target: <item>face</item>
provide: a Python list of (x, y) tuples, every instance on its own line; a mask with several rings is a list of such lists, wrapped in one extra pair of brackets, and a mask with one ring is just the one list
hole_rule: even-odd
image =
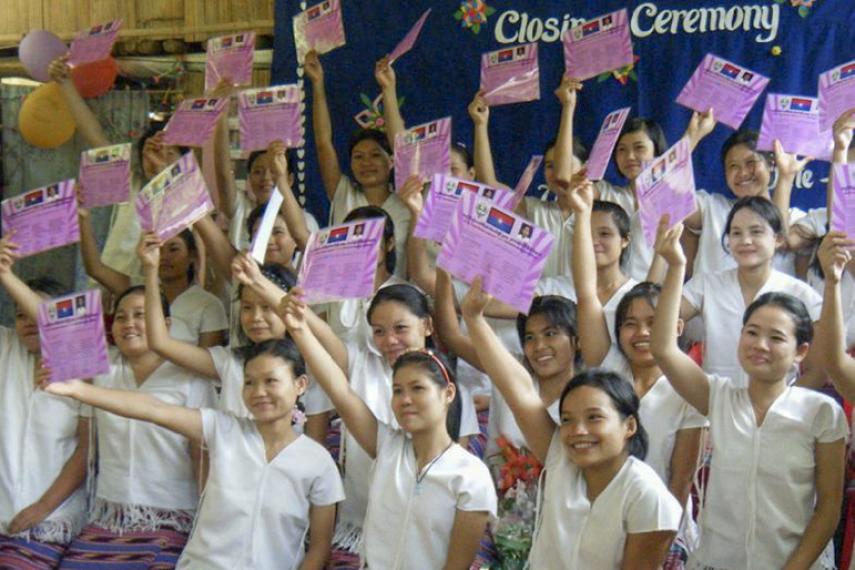
[(615, 152), (615, 159), (618, 170), (627, 180), (632, 181), (640, 174), (646, 164), (655, 159), (655, 147), (653, 142), (644, 130), (624, 134), (618, 141)]
[(455, 395), (455, 386), (440, 387), (423, 367), (416, 365), (409, 365), (400, 368), (395, 374), (393, 380), (391, 406), (398, 422), (405, 431), (412, 433), (434, 428), (438, 425), (444, 426), (449, 406)]
[[(29, 353), (36, 354), (40, 354), (40, 339), (37, 322), (24, 313), (20, 308), (16, 306), (15, 319), (15, 330), (18, 337)], [(36, 291), (37, 295), (42, 299), (48, 299), (49, 296), (40, 292)]]
[(610, 212), (594, 211), (591, 218), (592, 228), (592, 236), (597, 267), (604, 267), (615, 263), (619, 263), (621, 252), (627, 247), (629, 243), (628, 239), (621, 237), (618, 229)]
[(744, 144), (733, 146), (726, 154), (724, 164), (726, 183), (735, 196), (739, 198), (750, 196), (757, 196), (766, 195), (770, 184), (771, 174), (769, 166), (764, 158)]
[(655, 312), (653, 307), (644, 298), (636, 298), (630, 303), (626, 316), (621, 325), (619, 332), (619, 341), (621, 349), (629, 361), (637, 365), (651, 365), (654, 361), (650, 349), (650, 342)]
[[(284, 219), (278, 216), (275, 219), (271, 235), (267, 245), (265, 256), (265, 264), (274, 263), (285, 265), (290, 265), (297, 245), (290, 233)], [(258, 221), (252, 228), (252, 233), (254, 236), (261, 219), (260, 217)]]
[(270, 306), (261, 296), (248, 287), (242, 287), (241, 291), (240, 316), (241, 327), (249, 340), (254, 343), (258, 343), (275, 338), (284, 338), (286, 331), (284, 323), (276, 312), (274, 307)]
[(794, 321), (790, 314), (781, 308), (773, 305), (766, 305), (755, 310), (741, 332), (738, 348), (739, 362), (750, 378), (761, 381), (774, 383), (784, 379), (794, 364), (803, 361), (809, 347), (807, 343), (797, 345)]
[(275, 183), (270, 169), (268, 163), (268, 158), (266, 154), (258, 157), (253, 163), (249, 173), (249, 183), (250, 189), (255, 199), (256, 204), (262, 204), (268, 201), (272, 192)]
[(460, 152), (452, 150), (450, 157), (450, 171), (452, 176), (464, 180), (474, 180), (475, 175), (474, 168), (469, 168)]
[(146, 353), (148, 349), (146, 336), (144, 295), (141, 291), (125, 296), (119, 304), (114, 315), (112, 326), (112, 334), (117, 347), (124, 356), (134, 356)]
[(376, 306), (371, 314), (372, 337), (375, 345), (384, 357), (389, 365), (393, 365), (400, 355), (411, 350), (417, 350), (424, 349), (426, 340), (432, 331), (430, 319), (417, 317), (403, 304), (393, 301), (386, 301)]
[(190, 266), (192, 262), (190, 251), (185, 241), (180, 236), (175, 236), (164, 243), (160, 249), (160, 259), (159, 272), (160, 278), (166, 280), (186, 278)]
[(582, 386), (572, 391), (565, 397), (561, 410), (561, 419), (560, 436), (570, 459), (581, 469), (594, 468), (616, 461), (622, 461), (627, 453), (627, 444), (637, 428), (634, 418), (621, 418), (611, 399), (603, 390), (590, 386)]
[(244, 373), (245, 381), (243, 389), (243, 396), (245, 404), (257, 421), (264, 422), (280, 420), (290, 416), (299, 395), (305, 391), (307, 380), (305, 376), (295, 378), (290, 364), (280, 357), (269, 355), (261, 355), (247, 362)]
[(537, 314), (529, 316), (525, 324), (525, 335), (523, 341), (523, 350), (530, 367), (538, 378), (548, 378), (560, 375), (572, 374), (576, 351), (576, 342), (564, 330), (554, 325), (546, 314)]
[[(158, 155), (159, 161), (165, 164), (171, 164), (179, 159), (181, 156), (180, 148), (178, 146), (168, 145), (163, 145)], [(159, 166), (144, 157), (143, 160), (143, 170), (147, 179), (151, 179), (159, 173)]]
[(727, 238), (727, 244), (731, 254), (736, 261), (739, 267), (751, 268), (769, 262), (772, 258), (779, 240), (768, 223), (760, 216), (749, 208), (742, 208), (734, 214)]
[(357, 181), (364, 187), (386, 185), (389, 180), (392, 164), (391, 159), (385, 151), (375, 140), (365, 139), (355, 145), (351, 154), (351, 169)]

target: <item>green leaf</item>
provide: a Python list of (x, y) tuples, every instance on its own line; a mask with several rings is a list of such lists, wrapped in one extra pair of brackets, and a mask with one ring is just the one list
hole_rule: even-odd
[(798, 12), (801, 17), (805, 18), (810, 14), (810, 10), (808, 7), (804, 6), (800, 6)]
[(606, 73), (607, 74), (602, 74), (597, 77), (598, 84), (599, 83), (601, 83), (607, 80), (610, 76), (610, 74)]
[(458, 11), (454, 13), (454, 18), (459, 21), (462, 19), (463, 15), (461, 11)]
[(488, 17), (494, 14), (496, 9), (491, 6), (487, 6), (485, 12), (484, 12), (487, 17)]
[(403, 96), (402, 96), (398, 98), (398, 104), (399, 108), (403, 106), (405, 101), (405, 97)]
[(478, 34), (480, 31), (480, 24), (476, 23), (471, 28), (472, 32), (476, 34)]
[(637, 82), (637, 75), (634, 69), (629, 71), (629, 76), (633, 81)]
[(362, 93), (360, 95), (360, 99), (363, 104), (369, 109), (373, 108), (373, 102), (366, 94)]

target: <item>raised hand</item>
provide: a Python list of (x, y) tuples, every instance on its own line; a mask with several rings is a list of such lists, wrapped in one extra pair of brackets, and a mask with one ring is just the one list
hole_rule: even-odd
[(0, 239), (0, 273), (5, 273), (9, 272), (19, 256), (18, 251), (20, 246), (12, 240), (15, 234), (15, 230), (12, 230)]
[(657, 234), (654, 249), (669, 265), (685, 265), (686, 259), (680, 240), (683, 230), (683, 224), (679, 223), (669, 229), (670, 221), (667, 214), (661, 217), (657, 230)]
[(482, 287), (482, 277), (478, 276), (474, 280), (469, 290), (466, 294), (460, 307), (462, 315), (466, 318), (474, 318), (483, 317), (486, 307), (493, 298), (488, 294), (483, 292)]
[(788, 153), (784, 150), (782, 145), (778, 139), (775, 139), (773, 143), (773, 151), (775, 164), (778, 170), (779, 176), (789, 177), (787, 178), (795, 177), (809, 162), (813, 160), (813, 157), (802, 157), (800, 160), (797, 155)]
[(250, 256), (248, 252), (244, 251), (234, 255), (231, 267), (232, 271), (232, 277), (243, 285), (250, 286), (258, 283), (261, 276), (261, 271), (256, 261)]
[(413, 175), (408, 177), (403, 185), (398, 191), (398, 195), (401, 200), (410, 211), (414, 218), (417, 218), (421, 213), (424, 203), (422, 192), (424, 185), (423, 180), (417, 175)]
[(376, 63), (374, 72), (375, 78), (382, 91), (396, 88), (396, 75), (387, 55), (385, 56)]
[(160, 260), (160, 248), (162, 245), (160, 238), (152, 232), (148, 232), (141, 235), (137, 250), (137, 254), (143, 267), (149, 269), (158, 269)]
[(302, 299), (304, 292), (300, 287), (294, 287), (281, 299), (278, 312), (282, 318), (287, 330), (292, 334), (301, 332), (307, 327), (306, 320), (306, 315), (307, 305)]
[(315, 50), (311, 50), (306, 54), (304, 62), (304, 71), (307, 77), (309, 78), (313, 85), (323, 82), (324, 76), (324, 71), (317, 52)]
[(851, 248), (855, 247), (855, 243), (843, 232), (833, 231), (828, 233), (822, 241), (817, 252), (818, 257), (826, 280), (830, 280), (835, 284), (840, 282), (844, 270), (847, 264), (852, 258)]
[(164, 133), (161, 131), (156, 133), (147, 139), (143, 146), (142, 156), (144, 172), (155, 175), (163, 170), (168, 166), (167, 160), (164, 156), (164, 152), (165, 144), (163, 143)]
[(852, 142), (853, 134), (853, 129), (855, 129), (855, 107), (844, 112), (835, 122), (833, 126), (833, 138), (835, 145), (835, 150), (847, 152)]
[(71, 72), (70, 67), (68, 64), (69, 54), (65, 54), (57, 58), (50, 63), (48, 68), (48, 72), (52, 80), (57, 83), (65, 83), (71, 79)]
[(577, 103), (577, 93), (582, 90), (583, 86), (582, 82), (580, 80), (564, 75), (562, 78), (561, 82), (554, 92), (562, 106), (571, 111), (574, 111)]
[(685, 135), (688, 137), (693, 148), (704, 138), (712, 132), (716, 125), (716, 121), (712, 107), (703, 113), (696, 111), (693, 112), (686, 130)]
[[(572, 183), (566, 194), (570, 206), (574, 213), (580, 214), (588, 212), (589, 216), (592, 210), (595, 194), (594, 184), (589, 180), (585, 178), (577, 179), (578, 173), (573, 175), (575, 184)], [(585, 173), (584, 169), (580, 171), (583, 177)]]
[(268, 163), (270, 167), (274, 180), (278, 180), (280, 177), (287, 176), (288, 170), (288, 165), (286, 151), (287, 149), (285, 145), (282, 141), (275, 141), (270, 143), (267, 150)]
[(482, 126), (487, 124), (489, 120), (489, 106), (483, 96), (483, 91), (478, 91), (468, 107), (468, 113), (475, 126)]

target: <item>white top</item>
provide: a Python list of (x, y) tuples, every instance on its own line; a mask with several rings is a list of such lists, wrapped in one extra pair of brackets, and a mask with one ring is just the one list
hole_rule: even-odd
[[(747, 307), (739, 284), (736, 268), (717, 273), (709, 274), (697, 274), (685, 286), (683, 296), (689, 303), (699, 311), (704, 324), (704, 370), (712, 374), (718, 374), (732, 378), (736, 385), (742, 387), (747, 385), (748, 378), (739, 363), (737, 350), (743, 323), (743, 316)], [(790, 294), (804, 303), (813, 321), (818, 320), (821, 312), (822, 299), (807, 283), (773, 269), (767, 281), (758, 292), (756, 298), (767, 292), (780, 292)]]
[[(350, 342), (356, 343), (369, 341), (373, 336), (371, 327), (367, 318), (368, 310), (373, 299), (373, 295), (368, 299), (349, 299), (327, 303), (328, 325), (344, 344)], [(401, 278), (396, 275), (392, 276), (379, 286), (377, 290), (394, 285), (408, 285), (420, 291), (416, 286)]]
[[(815, 444), (834, 442), (846, 438), (848, 430), (842, 409), (830, 397), (811, 390), (791, 386), (776, 399), (766, 414), (761, 426), (757, 426), (752, 405), (746, 388), (738, 388), (730, 379), (710, 375), (709, 415), (714, 451), (704, 505), (700, 513), (701, 542), (693, 557), (703, 566), (762, 570), (782, 567), (797, 546), (814, 511), (815, 495)], [(822, 564), (822, 558), (810, 568), (816, 570), (835, 567)]]
[(644, 232), (639, 212), (635, 212), (631, 217), (630, 224), (630, 242), (628, 248), (627, 260), (625, 266), (626, 274), (638, 281), (645, 281), (651, 265), (655, 257), (655, 253), (652, 245), (648, 244)]
[(111, 224), (101, 254), (101, 261), (115, 270), (128, 276), (132, 283), (142, 283), (144, 277), (140, 261), (136, 253), (141, 231), (139, 219), (135, 207), (135, 200), (142, 183), (138, 176), (132, 176), (131, 191), (128, 202), (124, 202), (114, 206), (111, 216)]
[(218, 331), (225, 331), (229, 328), (225, 309), (219, 298), (204, 289), (197, 284), (193, 284), (176, 297), (170, 305), (170, 310), (172, 326), (170, 330), (170, 335), (177, 339), (194, 344), (198, 343), (199, 337), (203, 333)]
[[(394, 273), (400, 277), (405, 277), (407, 273), (406, 266), (406, 243), (410, 225), (411, 213), (397, 195), (392, 192), (382, 205), (382, 209), (386, 211), (391, 217), (395, 227), (396, 269)], [(336, 188), (335, 194), (330, 206), (330, 220), (332, 225), (341, 224), (349, 212), (356, 208), (370, 205), (364, 193), (356, 187), (348, 176), (342, 175)]]
[[(250, 248), (250, 236), (246, 226), (248, 216), (257, 205), (254, 201), (249, 198), (246, 191), (238, 190), (235, 197), (235, 211), (229, 223), (229, 239), (235, 248), (241, 251)], [(313, 215), (304, 209), (303, 214), (309, 232), (316, 232), (319, 228), (319, 224)]]
[[(139, 505), (167, 510), (194, 510), (198, 502), (198, 490), (190, 454), (190, 442), (184, 437), (161, 427), (145, 422), (127, 419), (102, 410), (96, 410), (99, 458), (96, 497), (113, 503), (125, 505)], [(163, 362), (139, 387), (127, 361), (116, 350), (111, 350), (111, 372), (94, 378), (95, 385), (117, 389), (142, 392), (173, 405), (195, 408), (212, 406), (215, 401), (212, 382), (190, 374), (169, 362)]]
[[(37, 501), (54, 482), (78, 445), (77, 430), (80, 417), (89, 416), (89, 409), (72, 399), (49, 394), (35, 388), (33, 375), (35, 358), (20, 341), (14, 330), (0, 326), (0, 395), (0, 534), (8, 533), (7, 526), (20, 511)], [(36, 538), (53, 542), (67, 542), (85, 519), (86, 500), (83, 488), (76, 491), (33, 530)]]
[(330, 505), (341, 501), (344, 497), (340, 476), (330, 455), (321, 445), (302, 435), (282, 449), (269, 463), (266, 458), (265, 445), (253, 421), (210, 409), (202, 409), (204, 437), (210, 455), (210, 470), (194, 529), (178, 563), (177, 568), (202, 568), (214, 570), (297, 569), (304, 558), (305, 548), (304, 544), (309, 528), (311, 507)]
[[(501, 435), (517, 448), (527, 447), (524, 436), (506, 401), (498, 390), (494, 390), (491, 397), (487, 432), (487, 439), (484, 459), (489, 462), (491, 457), (501, 452), (496, 441)], [(559, 399), (556, 399), (547, 409), (550, 416), (556, 424), (560, 423)], [(539, 381), (533, 378), (533, 383), (539, 394)]]
[(620, 569), (627, 535), (660, 531), (678, 531), (682, 516), (682, 508), (652, 468), (640, 460), (630, 456), (619, 471), (592, 504), (587, 497), (587, 489), (583, 474), (569, 459), (560, 435), (560, 431), (557, 427), (548, 451), (545, 465), (546, 475), (538, 527), (535, 532), (529, 560), (530, 568), (595, 569)]
[[(402, 431), (391, 429), (381, 424), (378, 430), (377, 460), (371, 485), (371, 499), (364, 530), (363, 568), (391, 570), (442, 569), (447, 559), (454, 519), (458, 511), (496, 513), (497, 499), (491, 478), (486, 466), (476, 457), (455, 443), (418, 473), (415, 455), (411, 441)], [(423, 479), (417, 482), (417, 476)]]

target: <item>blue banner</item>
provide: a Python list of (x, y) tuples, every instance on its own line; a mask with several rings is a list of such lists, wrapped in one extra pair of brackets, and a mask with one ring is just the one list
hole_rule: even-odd
[[(816, 96), (818, 73), (855, 58), (855, 6), (851, 0), (661, 0), (622, 2), (602, 0), (438, 0), (434, 1), (342, 0), (347, 45), (322, 56), (336, 143), (343, 171), (348, 172), (347, 139), (358, 126), (353, 117), (361, 112), (369, 121), (373, 113), (371, 105), (380, 92), (372, 74), (376, 60), (391, 51), (427, 7), (434, 8), (414, 49), (395, 63), (399, 97), (405, 98), (401, 111), (410, 126), (448, 115), (453, 117), (453, 139), (471, 147), (472, 126), (465, 109), (479, 86), (480, 54), (517, 43), (540, 42), (541, 101), (491, 108), (490, 129), (498, 178), (514, 185), (532, 154), (542, 153), (544, 145), (556, 135), (560, 106), (552, 94), (564, 71), (561, 34), (582, 20), (625, 7), (629, 12), (636, 63), (633, 68), (587, 80), (576, 111), (576, 135), (590, 148), (604, 115), (619, 107), (632, 106), (632, 116), (645, 116), (660, 122), (672, 144), (683, 134), (691, 112), (673, 102), (705, 54), (712, 52), (772, 78), (766, 92)], [(277, 0), (273, 71), (273, 83), (302, 82), (293, 43), (292, 16), (307, 6), (305, 1)], [(696, 150), (694, 164), (698, 188), (727, 193), (720, 158), (721, 143), (734, 131), (721, 124)], [(311, 210), (325, 219), (327, 204), (317, 171), (311, 131), (311, 88), (307, 83), (307, 145), (298, 165)], [(823, 205), (827, 163), (814, 162), (798, 177), (793, 204), (805, 208)], [(765, 93), (755, 105), (743, 126), (759, 130)], [(542, 174), (535, 179), (530, 194), (545, 192)], [(612, 164), (605, 178), (623, 184)]]

